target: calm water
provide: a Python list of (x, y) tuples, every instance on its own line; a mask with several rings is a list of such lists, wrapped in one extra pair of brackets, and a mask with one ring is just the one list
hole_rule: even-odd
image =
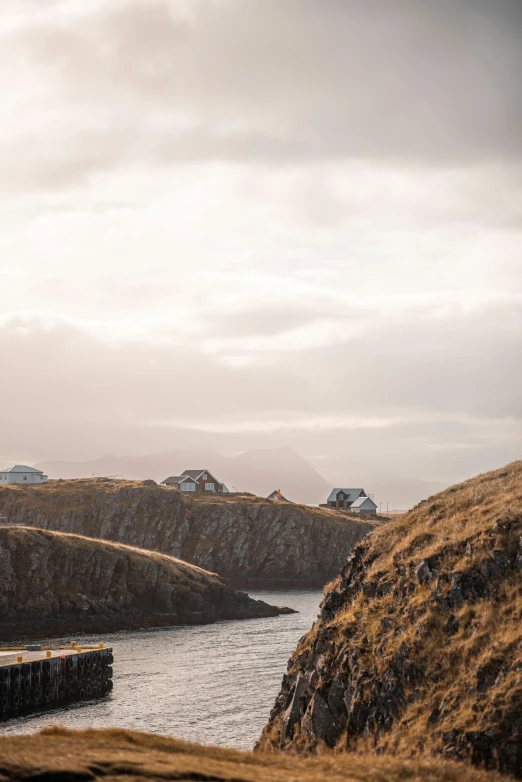
[[(31, 732), (55, 723), (72, 728), (120, 727), (173, 736), (191, 741), (247, 749), (252, 748), (269, 716), (291, 653), (300, 637), (310, 628), (317, 615), (321, 595), (319, 591), (270, 590), (250, 594), (274, 605), (288, 605), (301, 613), (273, 618), (218, 623), (213, 625), (182, 627), (167, 630), (96, 636), (95, 640), (114, 646), (114, 690), (104, 699), (11, 721), (0, 727), (0, 734)], [(87, 643), (88, 639), (78, 636), (76, 640)]]

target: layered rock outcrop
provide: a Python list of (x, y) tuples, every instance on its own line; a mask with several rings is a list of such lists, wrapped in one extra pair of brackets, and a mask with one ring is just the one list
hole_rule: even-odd
[(0, 638), (44, 637), (77, 632), (100, 632), (142, 627), (208, 623), (223, 619), (237, 619), (274, 616), (288, 611), (254, 600), (224, 583), (218, 576), (168, 556), (78, 536), (20, 527), (0, 527)]
[(233, 583), (250, 587), (277, 585), (300, 586), (322, 586), (336, 574), (355, 544), (380, 522), (369, 517), (349, 518), (333, 511), (285, 503), (276, 503), (250, 496), (191, 498), (176, 490), (146, 482), (100, 479), (53, 481), (40, 486), (0, 486), (0, 512), (9, 522), (115, 541), (168, 554), (231, 579)]
[(522, 777), (522, 461), (517, 463), (446, 490), (371, 535), (357, 547), (324, 598), (319, 619), (298, 646), (290, 660), (279, 695), (260, 742), (260, 748), (290, 748), (309, 751), (324, 745), (347, 751), (373, 751), (413, 756), (438, 754)]

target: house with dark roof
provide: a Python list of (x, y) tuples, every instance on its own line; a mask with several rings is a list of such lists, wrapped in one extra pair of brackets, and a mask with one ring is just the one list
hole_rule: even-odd
[(172, 476), (164, 480), (162, 484), (177, 489), (183, 493), (228, 493), (228, 489), (225, 484), (217, 480), (214, 475), (206, 470), (187, 470), (176, 476)]
[(0, 486), (3, 484), (38, 484), (47, 482), (48, 478), (41, 470), (25, 465), (15, 465), (0, 471)]
[(269, 495), (268, 495), (267, 499), (274, 501), (279, 501), (291, 503), (293, 504), (292, 502), (282, 495), (281, 491), (279, 489), (274, 491)]
[(376, 514), (377, 510), (377, 505), (370, 496), (361, 488), (333, 488), (327, 500), (326, 507), (338, 510), (347, 510), (355, 513), (372, 514)]

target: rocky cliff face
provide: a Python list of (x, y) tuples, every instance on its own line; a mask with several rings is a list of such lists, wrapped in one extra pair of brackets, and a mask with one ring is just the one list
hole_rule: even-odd
[(271, 616), (286, 612), (231, 589), (217, 576), (168, 556), (77, 536), (19, 527), (0, 527), (0, 637), (13, 639), (27, 636), (38, 637), (77, 632), (99, 632), (148, 626), (209, 623), (221, 619), (236, 619)]
[(192, 498), (171, 489), (146, 482), (116, 481), (106, 479), (53, 481), (41, 486), (6, 486), (0, 488), (0, 511), (10, 522), (109, 540), (166, 553), (231, 579), (234, 583), (248, 586), (287, 585), (321, 586), (334, 577), (355, 544), (379, 523), (367, 517), (349, 519), (333, 511), (285, 503), (276, 503), (253, 497), (211, 498)]
[(406, 755), (440, 754), (522, 776), (522, 461), (442, 492), (359, 543), (322, 603), (321, 616), (291, 657), (282, 688), (260, 742), (262, 748), (292, 748), (310, 751), (323, 744), (343, 750), (366, 750)]

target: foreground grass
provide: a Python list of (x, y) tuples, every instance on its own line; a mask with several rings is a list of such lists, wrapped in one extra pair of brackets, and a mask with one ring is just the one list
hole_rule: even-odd
[(203, 746), (141, 733), (119, 730), (97, 731), (70, 731), (59, 728), (51, 728), (40, 733), (0, 738), (0, 781), (29, 780), (44, 782), (86, 782), (93, 780), (136, 782), (140, 780), (188, 780), (203, 782), (314, 782), (327, 779), (331, 782), (501, 782), (510, 778), (440, 761), (410, 761), (382, 756), (340, 755), (329, 754), (308, 758), (299, 758), (288, 755), (244, 752)]

